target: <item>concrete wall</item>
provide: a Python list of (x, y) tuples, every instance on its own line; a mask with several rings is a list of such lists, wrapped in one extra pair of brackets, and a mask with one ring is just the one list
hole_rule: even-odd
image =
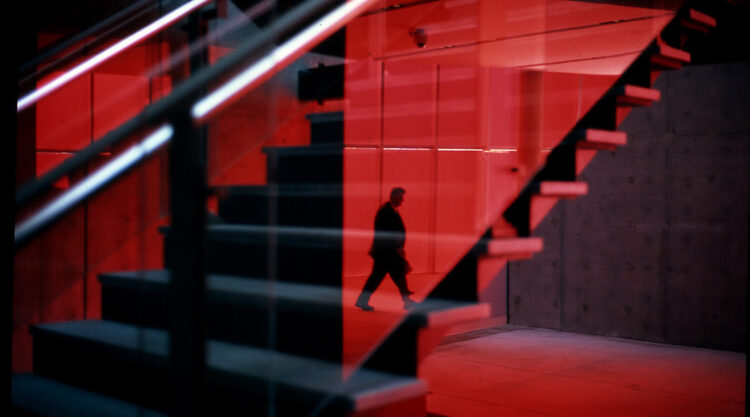
[(510, 264), (509, 314), (511, 323), (577, 332), (744, 351), (745, 338), (748, 265), (748, 219), (750, 147), (750, 62), (692, 67), (662, 74), (654, 87), (662, 91), (662, 100), (649, 108), (636, 108), (619, 128), (629, 133), (629, 145), (614, 152), (601, 152), (580, 177), (590, 185), (589, 196), (559, 203), (533, 234), (544, 237), (546, 249), (531, 260)]

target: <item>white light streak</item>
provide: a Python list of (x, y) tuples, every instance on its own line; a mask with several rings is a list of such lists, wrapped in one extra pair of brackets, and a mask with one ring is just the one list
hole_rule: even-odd
[(55, 219), (69, 208), (77, 204), (137, 163), (149, 155), (165, 143), (170, 140), (174, 133), (172, 125), (164, 125), (142, 141), (136, 144), (55, 199), (38, 212), (15, 228), (15, 241), (24, 240), (30, 233)]
[(208, 3), (214, 0), (192, 0), (160, 18), (87, 60), (34, 91), (25, 96), (17, 101), (17, 111), (22, 111), (35, 103), (44, 97), (68, 83), (79, 76), (117, 55), (137, 43), (147, 38), (184, 17), (186, 15)]
[(343, 4), (295, 36), (276, 48), (264, 58), (246, 69), (226, 83), (196, 103), (191, 110), (192, 117), (197, 121), (203, 121), (220, 108), (230, 103), (232, 99), (253, 88), (270, 77), (287, 63), (300, 56), (315, 42), (329, 35), (360, 13), (367, 7), (377, 0), (352, 0)]

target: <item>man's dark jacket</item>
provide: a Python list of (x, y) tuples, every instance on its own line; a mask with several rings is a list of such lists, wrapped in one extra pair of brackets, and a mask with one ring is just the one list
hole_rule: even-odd
[(390, 257), (398, 254), (400, 249), (404, 248), (406, 232), (404, 223), (400, 215), (395, 209), (389, 201), (381, 206), (376, 215), (374, 225), (374, 239), (369, 254), (374, 258)]

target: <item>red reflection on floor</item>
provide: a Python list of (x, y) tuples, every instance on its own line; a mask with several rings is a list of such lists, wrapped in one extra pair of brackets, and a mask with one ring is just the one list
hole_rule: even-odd
[(466, 340), (466, 335), (449, 337), (446, 343), (437, 348), (420, 368), (420, 376), (428, 382), (430, 392), (427, 399), (428, 415), (463, 417), (495, 416), (514, 417), (658, 416), (663, 417), (738, 417), (744, 415), (745, 373), (746, 354), (661, 344), (513, 326), (506, 326), (492, 331), (474, 332), (475, 338)]

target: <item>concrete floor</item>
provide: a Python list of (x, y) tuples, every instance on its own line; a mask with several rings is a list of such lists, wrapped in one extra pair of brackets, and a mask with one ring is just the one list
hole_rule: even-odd
[(691, 417), (744, 416), (746, 354), (651, 343), (522, 327), (507, 326), (500, 328), (450, 336), (421, 364), (420, 375), (431, 386), (426, 405), (431, 416), (471, 417), (488, 416), (517, 417), (547, 416), (562, 417), (606, 416)]

